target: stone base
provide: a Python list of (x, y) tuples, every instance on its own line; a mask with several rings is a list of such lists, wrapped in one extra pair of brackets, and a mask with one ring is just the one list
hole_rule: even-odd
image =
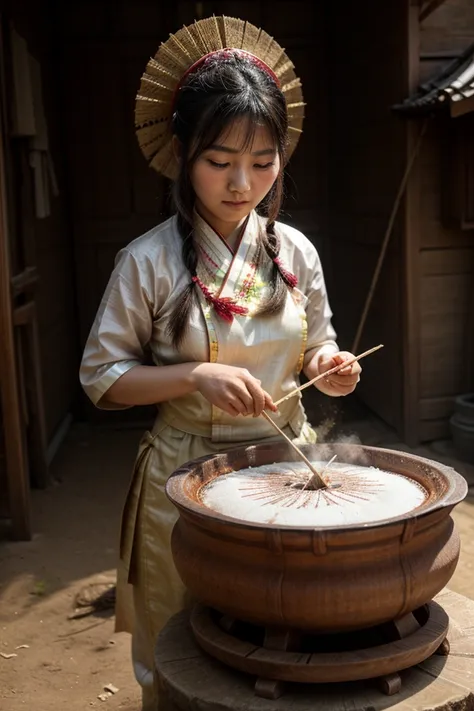
[(189, 625), (189, 612), (182, 612), (172, 618), (159, 636), (156, 648), (155, 661), (161, 689), (158, 711), (262, 711), (348, 711), (380, 711), (388, 708), (392, 711), (474, 711), (474, 601), (445, 589), (434, 600), (445, 609), (450, 618), (449, 633), (450, 651), (447, 656), (436, 654), (416, 667), (400, 672), (401, 688), (395, 696), (386, 696), (381, 691), (381, 684), (374, 681), (322, 684), (287, 684), (281, 697), (271, 701), (255, 696), (255, 677), (232, 670), (205, 654), (194, 641)]

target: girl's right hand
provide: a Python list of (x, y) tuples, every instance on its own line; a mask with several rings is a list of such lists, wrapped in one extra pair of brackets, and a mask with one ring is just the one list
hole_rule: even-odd
[(233, 416), (241, 414), (245, 416), (250, 415), (257, 417), (266, 409), (276, 412), (277, 408), (273, 403), (271, 396), (261, 387), (261, 382), (252, 376), (247, 369), (215, 363), (200, 363), (193, 371), (193, 377), (197, 390), (212, 404)]

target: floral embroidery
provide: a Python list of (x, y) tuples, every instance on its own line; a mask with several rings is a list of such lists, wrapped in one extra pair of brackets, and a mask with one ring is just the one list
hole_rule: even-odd
[[(235, 315), (244, 316), (251, 315), (257, 311), (267, 297), (273, 266), (268, 260), (263, 260), (257, 269), (257, 263), (261, 262), (260, 257), (261, 245), (258, 239), (258, 231), (263, 227), (257, 215), (252, 213), (247, 223), (243, 225), (239, 243), (235, 255), (222, 238), (201, 218), (197, 215), (196, 229), (199, 259), (195, 281), (198, 285), (205, 299), (219, 316), (230, 323)], [(275, 262), (286, 281), (291, 287), (296, 286), (297, 280), (290, 272), (284, 269), (281, 261), (276, 257)]]

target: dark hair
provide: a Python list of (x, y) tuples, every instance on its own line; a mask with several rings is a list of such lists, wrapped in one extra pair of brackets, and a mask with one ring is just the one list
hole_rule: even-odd
[[(275, 142), (280, 158), (280, 173), (268, 194), (259, 207), (267, 217), (266, 231), (260, 233), (261, 246), (257, 266), (266, 255), (273, 263), (269, 296), (257, 313), (262, 314), (276, 313), (283, 308), (288, 286), (292, 286), (284, 270), (272, 260), (279, 258), (280, 242), (273, 228), (280, 210), (283, 196), (283, 167), (286, 161), (286, 150), (288, 138), (288, 118), (285, 98), (273, 78), (249, 59), (240, 55), (230, 53), (225, 57), (209, 57), (199, 70), (191, 74), (178, 93), (173, 120), (173, 133), (180, 142), (181, 150), (179, 173), (174, 185), (173, 195), (177, 212), (178, 228), (183, 241), (182, 250), (184, 262), (192, 278), (196, 276), (198, 259), (193, 238), (193, 214), (195, 195), (190, 176), (191, 169), (201, 153), (218, 141), (235, 119), (247, 119), (247, 129), (242, 150), (251, 145), (258, 124), (266, 126)], [(185, 334), (188, 316), (197, 286), (192, 279), (178, 300), (170, 319), (169, 330), (174, 346), (178, 347)]]

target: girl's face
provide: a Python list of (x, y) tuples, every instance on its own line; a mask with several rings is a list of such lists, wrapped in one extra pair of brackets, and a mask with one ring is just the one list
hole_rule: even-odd
[(248, 215), (265, 197), (273, 185), (280, 171), (280, 158), (276, 147), (267, 128), (257, 125), (252, 143), (242, 151), (248, 128), (247, 122), (243, 119), (234, 123), (216, 143), (201, 154), (193, 165), (191, 172), (191, 180), (196, 196), (196, 208), (200, 215), (217, 231), (224, 237), (228, 237)]

